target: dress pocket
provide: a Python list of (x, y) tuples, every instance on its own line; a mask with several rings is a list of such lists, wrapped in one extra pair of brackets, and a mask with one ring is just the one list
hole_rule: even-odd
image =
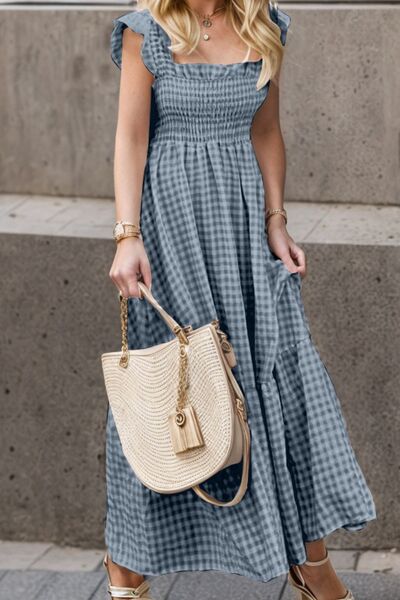
[(293, 281), (296, 281), (297, 285), (301, 288), (302, 284), (302, 278), (299, 272), (291, 272), (286, 266), (282, 259), (278, 258), (278, 262), (281, 263), (282, 268), (286, 274), (288, 274)]

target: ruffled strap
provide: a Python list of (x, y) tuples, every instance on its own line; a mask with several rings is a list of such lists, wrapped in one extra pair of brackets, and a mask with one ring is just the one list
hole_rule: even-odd
[(156, 74), (156, 65), (153, 55), (151, 39), (151, 29), (153, 21), (149, 12), (147, 9), (143, 9), (130, 12), (119, 17), (113, 20), (114, 27), (111, 36), (111, 56), (114, 63), (120, 68), (122, 63), (122, 38), (124, 29), (128, 27), (132, 30), (143, 35), (144, 39), (141, 45), (141, 55), (143, 62), (149, 71), (155, 76)]
[(279, 8), (277, 3), (270, 0), (268, 4), (269, 4), (269, 12), (271, 20), (278, 25), (281, 31), (281, 42), (284, 46), (286, 42), (287, 32), (291, 22), (291, 17)]

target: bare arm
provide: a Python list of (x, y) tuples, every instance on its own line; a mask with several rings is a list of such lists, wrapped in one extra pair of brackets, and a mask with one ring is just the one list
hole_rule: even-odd
[[(114, 172), (115, 206), (116, 220), (124, 220), (140, 224), (141, 196), (147, 154), (150, 117), (151, 88), (153, 76), (143, 63), (140, 53), (143, 36), (126, 28), (123, 34), (122, 61), (117, 128), (115, 141)], [(141, 239), (133, 238), (125, 238), (118, 243), (110, 275), (112, 280), (125, 297), (140, 295), (137, 283), (137, 275), (141, 273), (146, 284), (151, 287), (151, 275), (149, 262)]]
[[(265, 205), (266, 209), (284, 208), (284, 189), (286, 173), (286, 158), (284, 142), (280, 126), (279, 109), (279, 88), (272, 80), (267, 99), (256, 113), (252, 126), (252, 142), (263, 179), (265, 194)], [(267, 226), (268, 242), (271, 249), (284, 263), (291, 272), (299, 272), (304, 276), (306, 272), (305, 258), (303, 250), (296, 244), (287, 232), (284, 219), (281, 214), (274, 214), (268, 219)]]
[[(284, 188), (286, 172), (286, 158), (284, 144), (280, 126), (279, 113), (279, 91), (277, 86), (271, 82), (267, 99), (256, 113), (252, 127), (252, 136), (253, 144), (262, 175), (263, 179), (265, 194), (265, 206), (270, 209), (279, 208), (283, 208), (284, 200)], [(278, 215), (276, 219), (282, 219), (282, 216)]]

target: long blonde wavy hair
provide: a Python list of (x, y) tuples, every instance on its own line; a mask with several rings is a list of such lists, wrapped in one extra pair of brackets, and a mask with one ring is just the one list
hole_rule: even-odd
[[(256, 84), (257, 90), (264, 86), (269, 80), (274, 78), (280, 68), (284, 51), (280, 39), (280, 27), (270, 19), (269, 12), (268, 0), (226, 0), (226, 17), (237, 34), (248, 47), (247, 58), (253, 48), (262, 58), (261, 72)], [(148, 9), (157, 23), (164, 29), (172, 42), (168, 49), (174, 53), (184, 53), (189, 54), (196, 49), (201, 37), (200, 25), (195, 14), (184, 0), (138, 0), (137, 5), (138, 9)]]

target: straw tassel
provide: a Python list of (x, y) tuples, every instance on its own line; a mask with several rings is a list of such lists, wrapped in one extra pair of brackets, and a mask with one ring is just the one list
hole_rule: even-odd
[(191, 404), (181, 409), (170, 414), (168, 418), (169, 422), (170, 432), (173, 449), (176, 454), (184, 452), (191, 449), (200, 447), (204, 445), (204, 441), (198, 419), (195, 410)]

